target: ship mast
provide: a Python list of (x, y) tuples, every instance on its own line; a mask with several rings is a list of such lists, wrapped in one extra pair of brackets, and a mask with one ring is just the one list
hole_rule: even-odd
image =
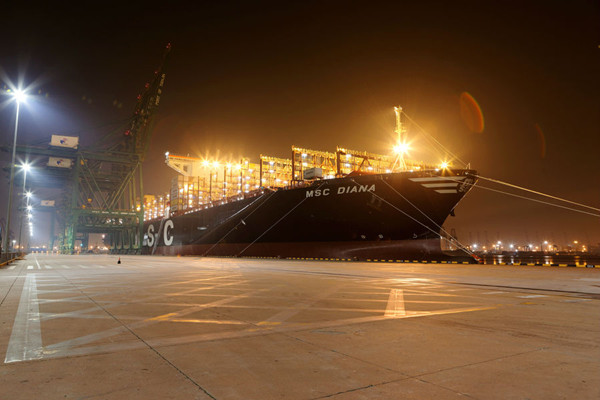
[(398, 166), (400, 168), (405, 170), (407, 168), (404, 156), (408, 150), (408, 145), (406, 139), (406, 130), (402, 124), (401, 119), (402, 108), (403, 107), (399, 106), (394, 107), (395, 115), (395, 132), (397, 135), (397, 141), (394, 150), (397, 155), (394, 165), (394, 167)]

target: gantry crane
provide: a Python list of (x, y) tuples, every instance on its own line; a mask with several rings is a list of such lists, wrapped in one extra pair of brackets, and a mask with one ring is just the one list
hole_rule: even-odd
[[(63, 188), (61, 198), (57, 199), (57, 210), (58, 220), (62, 227), (59, 240), (62, 253), (74, 253), (76, 239), (86, 244), (88, 233), (104, 233), (109, 235), (112, 251), (119, 253), (140, 253), (143, 234), (143, 215), (144, 217), (142, 166), (150, 141), (154, 119), (165, 81), (164, 67), (171, 47), (169, 43), (166, 48), (159, 67), (155, 72), (152, 81), (146, 84), (144, 92), (137, 97), (137, 102), (132, 116), (122, 130), (110, 133), (91, 146), (80, 148), (17, 146), (17, 151), (30, 157), (49, 158), (48, 166), (44, 172), (49, 177), (44, 183), (54, 183), (53, 187)], [(56, 159), (69, 161), (60, 165), (53, 165)]]

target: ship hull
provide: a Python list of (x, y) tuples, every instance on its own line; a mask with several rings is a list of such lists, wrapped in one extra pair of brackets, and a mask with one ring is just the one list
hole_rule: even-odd
[(376, 175), (363, 175), (318, 181), (304, 186), (265, 192), (259, 195), (164, 219), (145, 222), (144, 254), (303, 258), (351, 259), (355, 260), (374, 259), (439, 259), (444, 257), (440, 245), (440, 227), (475, 181), (474, 171), (468, 170), (407, 172)]

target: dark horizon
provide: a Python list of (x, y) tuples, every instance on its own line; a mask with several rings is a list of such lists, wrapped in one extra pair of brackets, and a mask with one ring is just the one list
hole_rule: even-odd
[[(174, 45), (166, 69), (167, 77), (144, 170), (147, 193), (166, 192), (175, 173), (164, 164), (164, 153), (258, 159), (259, 153), (288, 158), (291, 145), (333, 152), (337, 145), (377, 153), (388, 153), (394, 141), (393, 107), (400, 104), (411, 118), (481, 175), (600, 208), (600, 168), (596, 167), (600, 142), (600, 26), (600, 4), (588, 1), (564, 2), (528, 1), (523, 3), (423, 2), (414, 5), (395, 2), (345, 3), (341, 2), (263, 3), (231, 3), (194, 6), (174, 5), (167, 9), (142, 9), (97, 10), (11, 5), (9, 15), (27, 15), (25, 19), (7, 21), (2, 28), (2, 80), (23, 77), (26, 84), (37, 82), (32, 92), (40, 94), (21, 111), (18, 144), (47, 145), (51, 134), (77, 135), (84, 145), (119, 127), (132, 113), (136, 97), (157, 67), (166, 43)], [(490, 242), (577, 241), (600, 244), (599, 218), (475, 188), (456, 208), (456, 217), (449, 217), (444, 227), (455, 230), (465, 245), (487, 235)], [(15, 106), (4, 103), (0, 110), (0, 145), (12, 144)], [(483, 116), (483, 130), (464, 111), (467, 93), (479, 105)], [(443, 155), (426, 152), (422, 138), (412, 157), (440, 162)], [(0, 195), (0, 216), (5, 217), (7, 193)], [(408, 123), (409, 136), (419, 137), (417, 127)], [(3, 166), (10, 162), (10, 154), (0, 153)]]

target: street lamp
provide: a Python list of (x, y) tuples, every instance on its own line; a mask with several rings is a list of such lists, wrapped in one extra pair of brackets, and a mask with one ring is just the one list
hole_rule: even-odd
[(31, 210), (31, 206), (29, 204), (29, 200), (30, 196), (27, 196), (25, 191), (26, 189), (26, 181), (27, 173), (30, 169), (31, 166), (27, 162), (21, 165), (23, 173), (23, 196), (21, 199), (21, 214), (19, 232), (19, 241), (18, 241), (20, 249), (23, 249), (22, 236), (22, 230), (24, 214), (23, 200), (27, 200), (25, 206), (28, 212), (32, 211)]
[(16, 150), (18, 127), (20, 104), (25, 101), (26, 97), (25, 91), (18, 89), (13, 92), (11, 97), (17, 102), (16, 112), (14, 134), (11, 165), (10, 172), (7, 215), (6, 227), (5, 236), (5, 244), (4, 248), (8, 251), (10, 240), (9, 241), (10, 224), (11, 215), (12, 199), (12, 195), (14, 175), (14, 171)]

